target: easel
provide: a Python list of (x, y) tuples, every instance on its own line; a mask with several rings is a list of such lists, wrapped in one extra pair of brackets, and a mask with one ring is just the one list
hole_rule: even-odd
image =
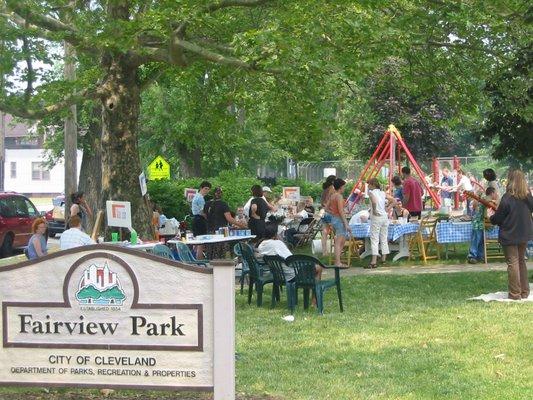
[(91, 237), (96, 242), (98, 238), (98, 234), (100, 231), (103, 220), (104, 215), (104, 211), (100, 209), (97, 213), (95, 221), (92, 232)]
[[(406, 158), (412, 166), (433, 201), (436, 209), (440, 208), (440, 198), (435, 191), (431, 189), (426, 180), (426, 176), (418, 164), (395, 126), (391, 124), (385, 132), (380, 142), (361, 173), (352, 190), (348, 199), (358, 189), (364, 191), (363, 182), (368, 180), (378, 175), (382, 167), (388, 164), (389, 168), (388, 173), (389, 188), (387, 193), (391, 194), (392, 190), (392, 185), (391, 183), (396, 167), (399, 175), (401, 172), (401, 164), (402, 152), (405, 154)], [(355, 204), (354, 202), (350, 207), (349, 211), (351, 212)]]

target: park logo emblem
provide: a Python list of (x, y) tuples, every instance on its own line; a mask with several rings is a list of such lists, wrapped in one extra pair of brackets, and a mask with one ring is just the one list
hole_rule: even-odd
[(84, 270), (78, 286), (78, 290), (75, 297), (79, 305), (103, 305), (122, 306), (126, 297), (119, 280), (117, 274), (111, 271), (106, 261), (103, 266), (99, 266), (92, 264)]

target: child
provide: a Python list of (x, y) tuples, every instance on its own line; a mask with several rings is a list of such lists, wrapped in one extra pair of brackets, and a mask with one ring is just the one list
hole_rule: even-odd
[[(472, 221), (472, 232), (470, 248), (468, 256), (468, 263), (475, 264), (478, 262), (484, 262), (484, 249), (483, 234), (487, 208), (483, 204), (476, 202), (473, 203), (474, 213), (475, 211)], [(496, 204), (498, 200), (497, 190), (493, 187), (488, 187), (485, 192), (486, 199)]]

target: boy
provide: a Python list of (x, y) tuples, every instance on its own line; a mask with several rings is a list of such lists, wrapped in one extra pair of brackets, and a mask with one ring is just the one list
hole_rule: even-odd
[[(472, 230), (471, 243), (468, 258), (468, 263), (475, 264), (478, 262), (484, 262), (484, 249), (483, 234), (487, 208), (483, 204), (476, 202), (473, 203), (474, 215), (472, 221)], [(488, 187), (485, 192), (486, 199), (497, 204), (498, 196), (495, 187)]]

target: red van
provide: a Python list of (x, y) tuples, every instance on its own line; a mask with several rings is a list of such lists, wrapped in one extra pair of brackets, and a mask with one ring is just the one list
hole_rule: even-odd
[(13, 249), (27, 246), (29, 240), (32, 235), (31, 229), (33, 221), (41, 215), (32, 202), (26, 196), (13, 192), (0, 192), (0, 256), (5, 257), (12, 255)]

